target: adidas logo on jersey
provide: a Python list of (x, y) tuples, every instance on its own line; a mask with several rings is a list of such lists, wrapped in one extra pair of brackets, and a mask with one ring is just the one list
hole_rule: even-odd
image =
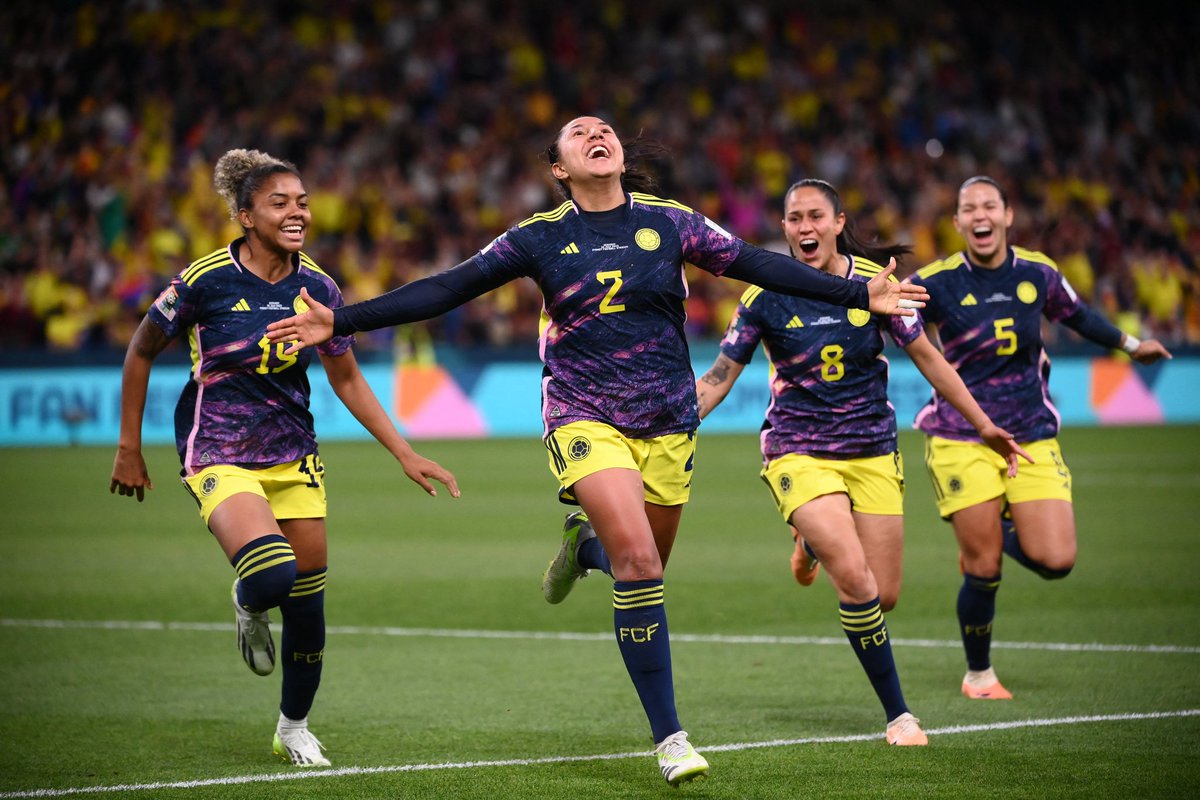
[(976, 299), (972, 293), (968, 293), (960, 302), (960, 306), (973, 306), (978, 304)]
[(233, 306), (231, 308), (232, 311), (250, 311), (251, 308), (246, 300), (242, 298)]
[(785, 327), (790, 329), (793, 328), (801, 328), (805, 326), (798, 316), (793, 316), (789, 322), (787, 323)]
[(560, 251), (560, 254), (577, 254), (580, 252), (576, 244), (573, 241)]

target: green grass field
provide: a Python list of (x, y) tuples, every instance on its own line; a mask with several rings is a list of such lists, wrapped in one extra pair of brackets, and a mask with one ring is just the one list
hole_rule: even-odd
[(0, 537), (0, 798), (65, 794), (157, 798), (628, 798), (685, 796), (700, 798), (1132, 798), (1200, 796), (1200, 428), (1069, 429), (1060, 437), (1074, 474), (1081, 552), (1076, 570), (1066, 581), (1046, 583), (1009, 562), (998, 601), (994, 663), (1016, 700), (1006, 703), (967, 702), (957, 691), (964, 666), (953, 613), (959, 575), (951, 530), (934, 512), (917, 436), (902, 435), (909, 476), (905, 584), (899, 607), (887, 617), (908, 702), (931, 735), (929, 748), (890, 748), (883, 742), (883, 714), (840, 629), (834, 592), (824, 577), (807, 590), (793, 584), (788, 569), (789, 539), (759, 479), (755, 436), (701, 437), (694, 490), (666, 580), (680, 717), (713, 766), (710, 780), (672, 790), (651, 760), (648, 728), (611, 636), (610, 581), (592, 576), (560, 607), (540, 598), (540, 573), (555, 550), (562, 516), (538, 441), (422, 442), (418, 448), (458, 473), (464, 497), (425, 498), (372, 443), (331, 443), (323, 447), (330, 497), (329, 637), (323, 686), (310, 719), (336, 767), (322, 775), (289, 768), (269, 753), (278, 700), (278, 674), (259, 679), (240, 662), (227, 600), (231, 572), (177, 481), (174, 450), (158, 447), (147, 454), (157, 486), (143, 505), (107, 494), (112, 451), (92, 448), (3, 450), (0, 459), (4, 520)]

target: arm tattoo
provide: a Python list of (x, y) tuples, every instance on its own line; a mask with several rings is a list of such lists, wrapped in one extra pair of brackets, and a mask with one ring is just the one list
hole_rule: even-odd
[(717, 386), (728, 380), (729, 376), (729, 366), (723, 355), (701, 378), (703, 382), (713, 386)]

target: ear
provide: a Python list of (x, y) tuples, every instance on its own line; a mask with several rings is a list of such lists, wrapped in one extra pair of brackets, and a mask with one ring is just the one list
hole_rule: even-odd
[(835, 226), (835, 235), (840, 235), (844, 230), (846, 222), (846, 216), (844, 212), (837, 214)]
[(566, 169), (562, 167), (560, 163), (556, 162), (551, 165), (551, 172), (554, 178), (561, 181), (569, 180), (569, 174)]
[(242, 208), (237, 212), (237, 221), (243, 229), (248, 229), (253, 227), (251, 214), (248, 209)]

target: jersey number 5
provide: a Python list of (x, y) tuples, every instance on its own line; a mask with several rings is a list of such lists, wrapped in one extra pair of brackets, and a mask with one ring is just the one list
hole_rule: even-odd
[(608, 271), (598, 272), (596, 276), (597, 280), (603, 284), (613, 283), (612, 284), (599, 306), (601, 313), (617, 313), (625, 310), (625, 304), (612, 302), (623, 283), (621, 270)]
[(995, 337), (998, 343), (996, 353), (999, 355), (1010, 355), (1016, 352), (1017, 348), (1017, 333), (1011, 329), (1015, 322), (1014, 318), (1002, 318), (994, 321), (994, 325)]
[(259, 365), (255, 370), (258, 374), (277, 373), (293, 365), (297, 361), (297, 356), (293, 354), (288, 354), (284, 352), (288, 343), (278, 342), (275, 347), (277, 362), (276, 366), (268, 366), (271, 354), (271, 342), (265, 335), (257, 342), (262, 349), (262, 357)]

